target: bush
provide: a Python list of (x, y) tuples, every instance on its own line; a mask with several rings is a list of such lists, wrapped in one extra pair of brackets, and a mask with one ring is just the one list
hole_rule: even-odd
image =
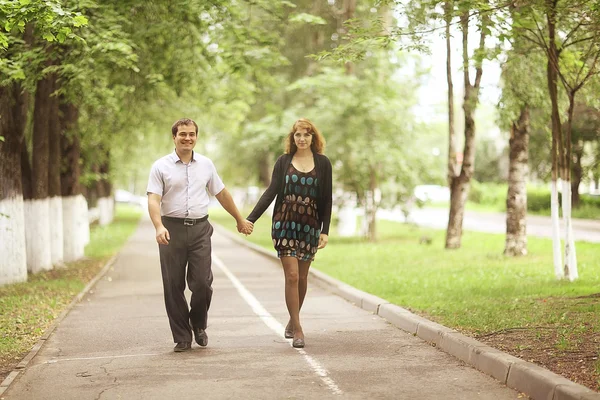
[[(527, 192), (528, 211), (537, 212), (548, 210), (550, 210), (551, 206), (551, 192), (548, 188), (534, 187), (528, 187)], [(560, 192), (559, 194), (559, 200), (560, 198)]]
[(600, 208), (600, 196), (585, 195), (581, 195), (580, 198), (580, 206), (587, 206)]
[(507, 188), (507, 184), (487, 183), (481, 183), (475, 180), (472, 180), (468, 200), (474, 203), (484, 205), (492, 206), (500, 209), (504, 208), (506, 200)]
[[(485, 206), (486, 209), (490, 208), (494, 208), (498, 210), (506, 210), (507, 184), (485, 183), (481, 183), (472, 179), (468, 200), (473, 203)], [(551, 189), (541, 186), (528, 186), (527, 190), (528, 202), (528, 212), (541, 215), (550, 215), (551, 205)], [(600, 196), (581, 195), (579, 207), (573, 209), (572, 217), (577, 218), (600, 219)], [(562, 204), (562, 196), (559, 192), (559, 204)]]

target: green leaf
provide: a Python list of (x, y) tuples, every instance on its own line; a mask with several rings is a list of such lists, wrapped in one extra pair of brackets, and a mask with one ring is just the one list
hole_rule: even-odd
[(88, 20), (85, 16), (81, 15), (78, 15), (73, 18), (74, 25), (75, 27), (79, 27), (84, 26), (88, 24)]
[(289, 21), (292, 22), (305, 23), (311, 25), (326, 25), (327, 23), (323, 18), (311, 14), (303, 13), (293, 14), (289, 19)]
[(5, 140), (6, 139), (2, 136), (0, 136), (0, 142), (4, 142)]
[(49, 42), (52, 42), (56, 40), (55, 36), (51, 33), (49, 32), (47, 32), (43, 34), (43, 39), (44, 39)]
[(23, 5), (29, 5), (31, 2), (31, 0), (20, 0), (20, 4)]

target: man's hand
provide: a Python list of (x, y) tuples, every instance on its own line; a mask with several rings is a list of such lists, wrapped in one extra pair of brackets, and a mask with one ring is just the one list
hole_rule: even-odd
[(322, 249), (323, 248), (327, 245), (328, 241), (328, 235), (326, 234), (320, 234), (318, 249)]
[(169, 244), (170, 239), (170, 235), (168, 231), (165, 227), (161, 225), (161, 226), (156, 229), (156, 240), (158, 244), (167, 245)]
[(237, 226), (238, 232), (246, 235), (250, 235), (253, 231), (253, 223), (247, 220), (242, 220), (244, 221), (238, 221)]

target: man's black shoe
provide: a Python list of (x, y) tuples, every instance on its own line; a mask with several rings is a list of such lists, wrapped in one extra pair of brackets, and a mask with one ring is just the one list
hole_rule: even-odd
[(174, 348), (174, 352), (182, 352), (187, 351), (191, 349), (191, 343), (189, 342), (178, 342)]
[(197, 328), (193, 328), (194, 335), (196, 343), (201, 346), (205, 347), (208, 343), (208, 337), (205, 330), (203, 329)]

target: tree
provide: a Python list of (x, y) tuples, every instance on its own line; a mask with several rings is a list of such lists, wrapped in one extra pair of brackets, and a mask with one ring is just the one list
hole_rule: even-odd
[[(367, 21), (352, 22), (349, 34), (350, 42), (330, 52), (319, 54), (320, 59), (330, 57), (336, 60), (361, 59), (369, 48), (388, 46), (395, 41), (404, 49), (424, 50), (423, 38), (430, 33), (442, 28), (446, 33), (447, 48), (449, 48), (451, 26), (457, 19), (462, 36), (462, 56), (464, 91), (463, 107), (464, 113), (464, 144), (462, 162), (459, 169), (453, 138), (454, 129), (451, 92), (453, 88), (452, 76), (448, 76), (449, 94), (449, 129), (448, 176), (451, 195), (451, 201), (446, 239), (446, 249), (459, 248), (461, 243), (464, 209), (474, 169), (475, 151), (475, 121), (474, 116), (478, 106), (480, 85), (483, 72), (482, 62), (487, 56), (486, 39), (491, 31), (493, 5), (489, 1), (462, 1), (422, 0), (405, 3), (401, 1), (385, 1), (384, 4), (393, 4), (409, 23), (384, 29), (385, 24), (380, 18)], [(470, 54), (469, 33), (473, 25), (477, 26), (479, 34), (478, 46), (474, 53)], [(448, 72), (451, 72), (451, 59), (448, 59)], [(442, 27), (437, 26), (440, 21), (444, 23)]]
[(544, 82), (543, 59), (543, 54), (519, 35), (514, 16), (519, 8), (510, 8), (509, 28), (501, 36), (507, 43), (509, 49), (506, 53), (506, 61), (503, 65), (502, 79), (503, 83), (503, 90), (500, 106), (500, 124), (510, 132), (509, 147), (509, 166), (508, 189), (506, 201), (506, 236), (504, 254), (511, 256), (527, 255), (526, 217), (527, 213), (527, 185), (529, 178), (529, 146), (531, 127), (531, 110), (547, 107), (546, 94), (545, 88), (540, 86), (538, 82)]
[[(365, 209), (365, 218), (367, 222), (367, 237), (371, 240), (376, 240), (376, 211), (384, 202), (389, 206), (395, 206), (409, 199), (415, 184), (427, 170), (429, 147), (423, 150), (412, 138), (420, 136), (427, 130), (416, 122), (410, 109), (416, 104), (416, 92), (419, 76), (411, 76), (403, 67), (410, 63), (408, 55), (382, 51), (373, 53), (354, 65), (354, 74), (348, 75), (345, 68), (326, 68), (320, 74), (300, 80), (289, 87), (297, 93), (303, 93), (307, 107), (304, 111), (319, 117), (314, 122), (321, 128), (327, 140), (327, 154), (332, 160), (337, 181), (346, 194), (355, 192)], [(349, 200), (344, 197), (337, 201), (342, 202)]]
[(38, 79), (36, 72), (38, 63), (43, 59), (34, 45), (37, 41), (52, 42), (57, 41), (78, 40), (73, 30), (85, 25), (87, 21), (82, 15), (62, 9), (61, 5), (39, 0), (33, 0), (25, 4), (21, 2), (0, 2), (0, 19), (3, 23), (0, 33), (0, 113), (1, 117), (0, 122), (0, 229), (3, 238), (0, 252), (4, 255), (0, 261), (0, 284), (26, 280), (26, 264), (25, 235), (23, 211), (23, 192), (21, 170), (21, 156), (23, 149), (23, 138), (29, 99), (28, 93), (33, 87)]
[[(579, 191), (581, 183), (589, 166), (586, 166), (584, 159), (586, 155), (585, 147), (585, 143), (597, 143), (600, 139), (600, 110), (582, 102), (578, 102), (574, 108), (572, 134), (573, 157), (572, 172), (573, 179), (571, 183), (572, 204), (575, 209), (580, 205), (580, 195)], [(591, 159), (597, 159), (595, 156)]]
[[(582, 1), (575, 4), (569, 1), (555, 0), (527, 2), (519, 16), (520, 34), (543, 50), (547, 58), (547, 84), (551, 102), (552, 140), (552, 202), (554, 265), (557, 278), (567, 277), (571, 281), (577, 279), (578, 275), (575, 246), (572, 228), (571, 207), (572, 129), (576, 95), (597, 71), (597, 66), (600, 55), (600, 10), (596, 1)], [(558, 181), (559, 175), (562, 181), (562, 208), (565, 225), (565, 260), (563, 264), (560, 248), (558, 191)], [(567, 119), (564, 134), (559, 100), (559, 80), (564, 89), (568, 102)], [(546, 19), (546, 24), (542, 22), (540, 15)]]

